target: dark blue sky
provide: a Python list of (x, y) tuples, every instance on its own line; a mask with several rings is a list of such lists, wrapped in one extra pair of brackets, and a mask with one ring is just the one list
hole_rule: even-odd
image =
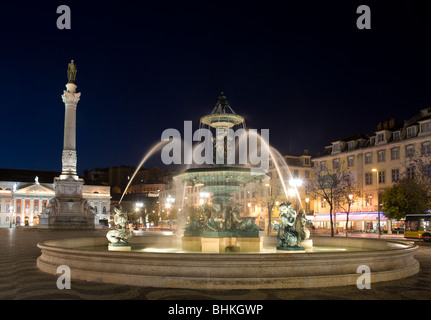
[[(313, 154), (332, 141), (359, 133), (373, 132), (378, 122), (395, 118), (405, 120), (431, 104), (431, 56), (430, 51), (431, 11), (420, 1), (299, 1), (198, 1), (48, 1), (2, 4), (0, 16), (0, 54), (1, 138), (0, 167), (60, 171), (63, 139), (64, 106), (60, 97), (67, 81), (66, 73), (68, 61), (74, 59), (78, 69), (77, 79), (78, 91), (82, 93), (77, 112), (77, 133), (78, 170), (120, 165), (137, 165), (146, 151), (160, 139), (162, 131), (168, 128), (182, 129), (184, 120), (193, 120), (196, 126), (201, 116), (211, 111), (220, 91), (224, 91), (232, 108), (245, 117), (249, 128), (270, 129), (270, 143), (284, 153), (299, 153), (307, 146)], [(356, 29), (356, 7), (365, 3), (371, 7), (372, 30)], [(56, 8), (63, 3), (71, 8), (72, 30), (58, 30)], [(157, 164), (159, 156), (155, 156), (149, 164)]]

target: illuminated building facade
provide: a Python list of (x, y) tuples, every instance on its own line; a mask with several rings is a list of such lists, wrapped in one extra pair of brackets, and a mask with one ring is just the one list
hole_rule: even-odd
[[(313, 158), (314, 165), (318, 168), (326, 167), (343, 166), (352, 173), (355, 179), (357, 193), (353, 199), (350, 211), (349, 228), (353, 230), (376, 230), (378, 212), (382, 210), (378, 205), (378, 194), (383, 192), (387, 188), (393, 185), (402, 177), (412, 175), (411, 158), (422, 158), (429, 161), (429, 156), (431, 152), (431, 108), (421, 109), (418, 114), (401, 124), (392, 119), (386, 122), (379, 123), (374, 133), (366, 135), (356, 135), (348, 138), (335, 141), (326, 147), (322, 155)], [(323, 199), (316, 199), (314, 209), (316, 216), (314, 220), (316, 227), (328, 228), (329, 218), (329, 207)], [(381, 229), (390, 233), (399, 226), (399, 222), (387, 220), (385, 216), (381, 213)], [(339, 208), (335, 208), (338, 217), (336, 221), (338, 229), (345, 228), (345, 212)]]

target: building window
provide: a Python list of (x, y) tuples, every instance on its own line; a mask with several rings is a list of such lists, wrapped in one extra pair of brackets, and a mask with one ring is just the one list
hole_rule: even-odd
[(365, 156), (365, 164), (371, 164), (372, 162), (372, 153), (366, 153)]
[(322, 171), (326, 170), (326, 163), (327, 162), (323, 161), (321, 162), (320, 163), (320, 170)]
[(384, 136), (384, 134), (383, 133), (379, 133), (377, 136), (377, 141), (378, 143), (381, 142), (385, 141)]
[(365, 184), (367, 185), (371, 185), (372, 183), (372, 173), (365, 173)]
[(321, 200), (321, 208), (326, 208), (326, 200), (327, 199), (323, 198)]
[(310, 178), (310, 174), (309, 170), (305, 170), (305, 178), (308, 179)]
[(407, 138), (411, 138), (416, 136), (416, 127), (412, 126), (414, 127), (411, 127), (407, 128)]
[(349, 141), (348, 144), (348, 150), (353, 150), (354, 148), (354, 141)]
[(414, 179), (415, 174), (414, 173), (414, 168), (412, 167), (407, 167), (406, 170), (406, 175), (408, 179)]
[(370, 140), (370, 145), (374, 145), (375, 143), (375, 137), (371, 137)]
[(21, 213), (21, 199), (17, 199), (16, 202), (16, 213)]
[(294, 175), (293, 173), (294, 178), (298, 178), (299, 176), (299, 171), (298, 170), (294, 170)]
[(333, 169), (338, 169), (340, 166), (340, 162), (338, 158), (337, 159), (333, 159)]
[(378, 174), (379, 184), (384, 184), (385, 182), (385, 171), (379, 171)]
[(347, 159), (347, 163), (348, 167), (353, 167), (354, 165), (354, 156), (349, 156)]
[(420, 127), (421, 133), (427, 133), (431, 131), (430, 122), (425, 122), (427, 123), (421, 123)]
[(406, 157), (413, 157), (415, 152), (414, 147), (414, 145), (409, 145), (407, 146), (406, 147)]
[(391, 160), (396, 160), (400, 159), (400, 149), (399, 147), (395, 147), (391, 149)]
[(397, 141), (400, 140), (400, 131), (397, 131), (393, 133), (393, 140)]
[(381, 150), (380, 151), (379, 150), (377, 154), (378, 156), (378, 162), (385, 162), (385, 150)]
[(106, 214), (106, 206), (103, 206), (103, 212), (102, 210), (103, 214), (107, 215)]
[(425, 142), (423, 143), (422, 143), (421, 147), (421, 151), (422, 155), (427, 156), (431, 154), (431, 143), (429, 142)]
[(392, 177), (392, 183), (395, 183), (399, 181), (399, 169), (392, 169), (391, 173)]
[(333, 147), (333, 152), (341, 151), (340, 150), (340, 146), (337, 142), (337, 144), (334, 144)]

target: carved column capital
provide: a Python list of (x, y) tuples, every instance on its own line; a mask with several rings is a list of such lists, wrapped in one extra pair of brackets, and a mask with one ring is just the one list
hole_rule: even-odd
[(80, 98), (81, 93), (71, 93), (65, 90), (64, 91), (64, 92), (62, 96), (61, 96), (64, 103), (67, 104), (77, 104)]

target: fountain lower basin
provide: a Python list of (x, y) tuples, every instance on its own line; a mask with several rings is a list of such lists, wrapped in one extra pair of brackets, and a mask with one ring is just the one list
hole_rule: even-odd
[(153, 233), (145, 236), (138, 236), (131, 239), (132, 252), (118, 252), (108, 251), (106, 238), (93, 237), (43, 241), (37, 245), (41, 250), (41, 255), (37, 260), (37, 265), (40, 270), (57, 276), (57, 266), (66, 265), (70, 267), (72, 279), (128, 285), (165, 288), (214, 289), (270, 289), (323, 287), (355, 285), (361, 273), (357, 273), (358, 266), (367, 265), (371, 271), (371, 283), (400, 279), (416, 274), (419, 270), (419, 262), (413, 257), (417, 247), (407, 242), (391, 240), (347, 238), (313, 237), (313, 249), (300, 253), (276, 253), (272, 244), (277, 245), (272, 237), (265, 240), (262, 252), (250, 253), (202, 253), (181, 251), (178, 237)]

